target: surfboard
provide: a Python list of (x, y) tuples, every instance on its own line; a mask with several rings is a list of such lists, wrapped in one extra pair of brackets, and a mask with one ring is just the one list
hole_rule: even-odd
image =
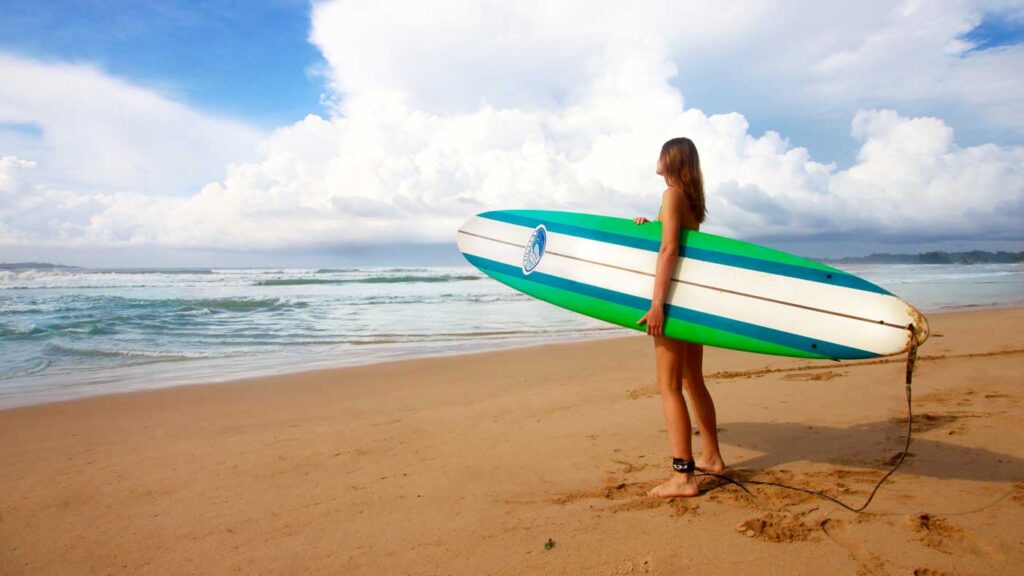
[[(665, 335), (671, 338), (725, 348), (783, 356), (826, 359), (864, 359), (901, 353), (928, 339), (928, 321), (914, 307), (888, 291), (864, 279), (828, 265), (760, 245), (697, 231), (684, 230), (666, 301)], [(468, 262), (492, 278), (519, 291), (555, 305), (621, 326), (644, 331), (644, 326), (635, 324), (650, 308), (662, 229), (660, 221), (637, 225), (630, 219), (574, 212), (531, 210), (502, 210), (481, 213), (466, 220), (457, 233), (458, 248)]]

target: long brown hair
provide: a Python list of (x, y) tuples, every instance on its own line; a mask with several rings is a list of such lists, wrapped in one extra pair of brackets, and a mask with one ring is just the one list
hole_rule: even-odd
[(681, 137), (668, 140), (662, 147), (661, 154), (662, 165), (666, 176), (670, 184), (681, 187), (686, 196), (690, 209), (700, 224), (704, 221), (707, 213), (705, 201), (702, 172), (700, 166), (699, 157), (695, 144), (688, 138)]

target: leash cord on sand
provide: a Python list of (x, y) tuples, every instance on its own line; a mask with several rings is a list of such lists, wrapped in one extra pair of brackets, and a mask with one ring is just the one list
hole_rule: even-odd
[(865, 502), (860, 507), (854, 507), (838, 499), (823, 492), (776, 482), (753, 480), (736, 480), (727, 476), (697, 468), (701, 475), (714, 477), (737, 486), (752, 497), (756, 497), (745, 485), (759, 485), (772, 486), (805, 493), (830, 501), (839, 506), (854, 513), (861, 513), (869, 506), (878, 491), (887, 479), (895, 473), (905, 460), (911, 443), (912, 431), (912, 392), (911, 387), (913, 371), (917, 353), (917, 343), (915, 326), (912, 324), (907, 327), (911, 332), (911, 346), (908, 352), (905, 382), (905, 387), (907, 406), (907, 429), (905, 445), (897, 460), (892, 467), (876, 484)]

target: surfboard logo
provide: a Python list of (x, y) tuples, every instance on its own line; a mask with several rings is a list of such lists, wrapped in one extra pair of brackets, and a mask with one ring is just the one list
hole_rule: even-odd
[(529, 275), (539, 264), (543, 256), (545, 251), (547, 235), (545, 226), (541, 224), (534, 229), (526, 245), (522, 263), (522, 270), (525, 275)]

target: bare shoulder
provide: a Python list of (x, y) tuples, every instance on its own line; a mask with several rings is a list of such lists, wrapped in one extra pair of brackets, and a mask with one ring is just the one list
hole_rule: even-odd
[(662, 205), (664, 210), (671, 211), (680, 217), (683, 216), (682, 212), (686, 210), (687, 203), (685, 193), (681, 187), (675, 186), (670, 186), (664, 190), (662, 198)]
[(684, 203), (685, 193), (681, 187), (675, 186), (674, 185), (666, 188), (663, 192), (662, 200), (665, 205), (669, 205), (670, 203), (677, 206)]
[(699, 223), (694, 215), (686, 193), (682, 187), (676, 186), (669, 186), (663, 193), (662, 204), (664, 210), (669, 211), (674, 215), (680, 227), (695, 230), (699, 229)]

